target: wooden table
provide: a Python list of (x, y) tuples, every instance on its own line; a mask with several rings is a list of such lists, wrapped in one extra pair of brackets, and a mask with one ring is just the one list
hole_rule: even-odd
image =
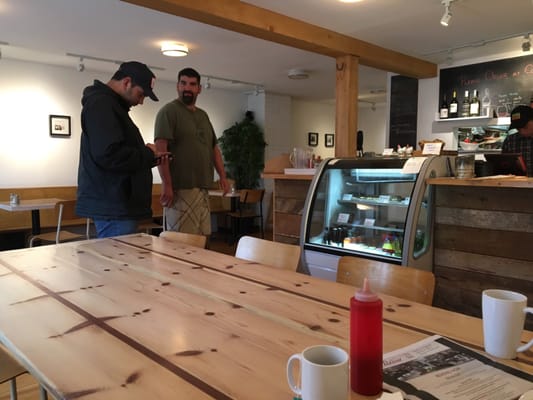
[[(285, 370), (288, 357), (308, 346), (320, 343), (334, 344), (348, 350), (349, 300), (354, 291), (352, 287), (289, 271), (275, 269), (207, 250), (174, 243), (149, 235), (138, 234), (115, 238), (66, 243), (0, 253), (0, 340), (57, 399), (113, 400), (118, 399), (271, 399), (289, 400), (293, 397), (286, 382)], [(482, 351), (482, 327), (479, 319), (383, 295), (384, 307), (384, 350), (388, 352), (434, 334), (440, 334)], [(530, 351), (506, 363), (529, 373), (533, 373), (533, 356)], [(533, 338), (533, 332), (524, 332), (524, 340)], [(366, 398), (352, 392), (351, 400)]]
[(226, 197), (230, 198), (231, 206), (230, 204), (231, 209), (231, 213), (232, 212), (236, 211), (237, 207), (237, 204), (240, 197), (240, 192), (238, 191), (229, 192), (225, 194), (224, 194), (223, 190), (215, 189), (211, 189), (207, 191), (209, 196), (218, 197)]
[(32, 234), (36, 235), (40, 233), (40, 209), (53, 209), (59, 201), (63, 199), (53, 198), (44, 198), (42, 199), (36, 199), (20, 200), (20, 203), (15, 205), (8, 202), (0, 202), (0, 209), (12, 212), (21, 211), (31, 211), (32, 215)]

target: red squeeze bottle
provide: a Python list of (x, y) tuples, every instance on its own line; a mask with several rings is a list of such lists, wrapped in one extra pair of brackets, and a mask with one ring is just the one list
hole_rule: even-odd
[(352, 390), (359, 394), (366, 395), (375, 395), (381, 392), (383, 379), (383, 371), (382, 367), (383, 361), (382, 318), (382, 302), (377, 295), (370, 290), (369, 284), (367, 278), (365, 278), (362, 290), (356, 291), (355, 296), (350, 299), (350, 380)]

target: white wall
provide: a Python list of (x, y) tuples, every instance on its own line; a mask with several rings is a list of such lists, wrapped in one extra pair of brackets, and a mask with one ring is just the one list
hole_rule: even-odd
[[(335, 105), (330, 103), (315, 102), (311, 102), (299, 100), (292, 100), (292, 130), (291, 145), (289, 149), (293, 147), (308, 147), (308, 132), (319, 132), (319, 141), (318, 146), (312, 148), (315, 154), (321, 156), (322, 158), (333, 157), (335, 153), (334, 148), (329, 148), (325, 147), (325, 133), (335, 133)], [(372, 152), (381, 153), (385, 146), (387, 105), (383, 103), (375, 105), (375, 112), (367, 103), (360, 103), (358, 111), (358, 126), (357, 130), (363, 130), (364, 138), (363, 147), (365, 152), (374, 151)]]
[[(97, 79), (108, 82), (110, 74), (87, 70), (81, 73), (72, 68), (61, 67), (6, 59), (1, 59), (0, 67), (0, 187), (76, 186), (77, 182), (77, 172), (79, 151), (80, 131), (81, 94), (83, 89)], [(247, 107), (245, 94), (213, 89), (208, 89), (200, 94), (198, 105), (207, 111), (218, 136), (235, 122), (241, 120)], [(133, 107), (130, 115), (142, 131), (145, 142), (153, 142), (153, 128), (155, 116), (160, 107), (177, 96), (175, 82), (157, 80), (154, 91), (161, 101), (156, 102), (146, 99), (144, 105)], [(70, 138), (55, 138), (49, 136), (49, 116), (51, 115), (71, 115), (71, 130), (72, 134)], [(160, 182), (157, 170), (154, 168), (154, 182)]]

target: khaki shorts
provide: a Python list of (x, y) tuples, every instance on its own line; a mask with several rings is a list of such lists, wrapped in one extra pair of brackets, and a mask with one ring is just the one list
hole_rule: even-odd
[(179, 190), (174, 193), (174, 204), (170, 207), (165, 208), (166, 222), (166, 229), (169, 230), (196, 234), (211, 235), (211, 220), (209, 206), (209, 197), (207, 189), (203, 189), (193, 188), (195, 189)]

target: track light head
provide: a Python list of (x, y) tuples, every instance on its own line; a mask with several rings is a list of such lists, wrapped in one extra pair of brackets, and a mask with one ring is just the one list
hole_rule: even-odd
[(80, 57), (79, 63), (77, 67), (77, 69), (79, 72), (83, 72), (85, 70), (85, 66), (83, 61), (83, 57)]
[(443, 0), (441, 3), (444, 5), (445, 9), (444, 15), (442, 17), (440, 21), (440, 24), (447, 27), (448, 26), (452, 16), (450, 9), (451, 9), (451, 3), (455, 0)]
[(446, 27), (448, 26), (451, 19), (451, 13), (447, 10), (440, 20), (440, 24)]
[(205, 86), (204, 84), (205, 89), (209, 89), (211, 88), (211, 84), (210, 79), (208, 76), (205, 84)]

